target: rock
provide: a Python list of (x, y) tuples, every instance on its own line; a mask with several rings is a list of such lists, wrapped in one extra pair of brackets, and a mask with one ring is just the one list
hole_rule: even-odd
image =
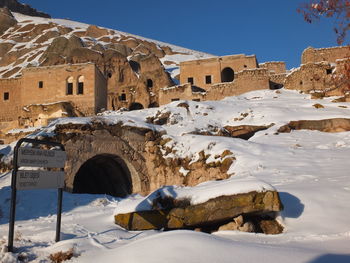
[(45, 65), (54, 65), (50, 60), (57, 55), (61, 57), (62, 56), (66, 57), (70, 55), (74, 49), (84, 47), (82, 40), (78, 37), (74, 35), (73, 35), (68, 39), (65, 37), (59, 37), (54, 39), (53, 41), (44, 53), (40, 60), (41, 61), (45, 61)]
[(118, 43), (112, 43), (107, 45), (106, 44), (106, 48), (115, 50), (116, 51), (122, 54), (127, 57), (127, 56), (131, 55), (132, 51), (130, 48), (125, 45)]
[(244, 232), (250, 232), (250, 233), (255, 231), (255, 230), (254, 226), (252, 222), (246, 222), (242, 225), (244, 226), (239, 227), (238, 230)]
[(15, 45), (12, 43), (3, 42), (4, 43), (0, 43), (0, 57), (2, 57)]
[(323, 108), (325, 107), (321, 104), (317, 103), (312, 106), (318, 109), (321, 108)]
[(87, 28), (86, 35), (87, 36), (95, 38), (99, 38), (100, 37), (108, 34), (108, 30), (106, 29), (100, 28), (94, 25), (91, 25)]
[(228, 223), (219, 227), (218, 231), (234, 230), (238, 230), (239, 227), (238, 226), (235, 222), (231, 222), (229, 223)]
[(254, 136), (255, 133), (259, 131), (265, 130), (273, 126), (273, 124), (269, 124), (271, 125), (263, 126), (248, 125), (232, 126), (225, 126), (224, 129), (228, 132), (231, 137), (239, 138), (247, 140), (253, 136)]
[[(159, 229), (163, 228), (170, 229), (193, 228), (215, 224), (229, 220), (236, 216), (247, 214), (263, 214), (282, 210), (282, 205), (277, 192), (271, 191), (265, 192), (253, 192), (228, 196), (222, 196), (211, 199), (206, 202), (201, 204), (157, 210), (146, 211), (115, 215), (115, 223), (129, 230), (139, 230), (150, 229), (151, 224), (153, 229)], [(242, 225), (242, 230), (250, 231), (252, 228), (250, 224)], [(237, 219), (237, 222), (241, 223), (241, 219)], [(265, 198), (267, 194), (270, 198)]]
[(50, 18), (50, 15), (46, 14), (47, 13), (40, 12), (26, 4), (19, 3), (17, 0), (0, 0), (0, 7), (6, 7), (12, 11), (20, 13), (31, 16), (35, 16), (47, 18)]
[(268, 234), (279, 234), (283, 232), (283, 228), (275, 219), (271, 219), (269, 220), (262, 220), (259, 222), (259, 226), (261, 229), (263, 233)]
[[(0, 35), (2, 34), (8, 29), (13, 26), (17, 24), (17, 20), (15, 19), (10, 11), (7, 7), (3, 7), (5, 8), (0, 8)], [(1, 7), (1, 3), (0, 1), (0, 5)]]
[(302, 130), (300, 129), (316, 130), (324, 132), (339, 132), (350, 131), (350, 119), (342, 118), (333, 118), (335, 119), (313, 120), (308, 120), (292, 121), (285, 125), (279, 128), (278, 131), (282, 133), (289, 132), (292, 130)]
[(101, 53), (90, 49), (89, 48), (79, 47), (81, 48), (76, 48), (72, 50), (69, 56), (66, 61), (69, 63), (75, 64), (82, 63), (92, 62), (98, 65), (99, 64), (101, 64), (103, 60), (103, 57)]
[(244, 221), (243, 216), (241, 215), (237, 216), (239, 217), (234, 218), (234, 221), (238, 227), (243, 225)]

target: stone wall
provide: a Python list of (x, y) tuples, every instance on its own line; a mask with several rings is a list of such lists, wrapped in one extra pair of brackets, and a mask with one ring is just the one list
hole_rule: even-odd
[[(189, 83), (177, 86), (167, 88), (160, 90), (160, 105), (164, 104), (169, 103), (173, 101), (180, 100), (194, 100), (198, 101), (213, 100), (220, 100), (228, 96), (234, 96), (242, 94), (250, 91), (262, 89), (269, 89), (270, 85), (269, 81), (270, 77), (267, 69), (253, 69), (249, 70), (244, 70), (237, 73), (235, 75), (234, 81), (222, 83), (214, 84), (209, 87), (205, 90), (202, 90), (190, 85)], [(282, 75), (280, 78), (283, 79)]]
[[(197, 86), (204, 89), (208, 88), (213, 84), (222, 82), (222, 71), (226, 68), (232, 69), (235, 73), (241, 71), (245, 69), (252, 69), (258, 67), (257, 62), (255, 56), (234, 55), (232, 56), (217, 57), (206, 59), (197, 60), (182, 62), (180, 64), (180, 83), (184, 84), (189, 82), (189, 78), (193, 78), (193, 85)], [(206, 77), (210, 78), (210, 83), (206, 83), (209, 82)]]
[(169, 87), (161, 89), (160, 88), (159, 95), (159, 101), (160, 105), (161, 105), (167, 104), (173, 101), (180, 100), (192, 100), (194, 96), (193, 96), (191, 84), (187, 83), (186, 84)]
[(215, 84), (207, 91), (206, 100), (220, 100), (228, 96), (234, 96), (242, 94), (250, 91), (264, 89), (269, 89), (270, 85), (269, 84), (269, 77), (268, 73), (266, 69), (255, 69), (253, 70), (246, 70), (239, 72), (235, 75), (235, 80), (232, 82)]
[[(67, 124), (58, 126), (55, 131), (56, 137), (53, 139), (62, 143), (65, 147), (67, 155), (67, 161), (65, 167), (65, 182), (67, 190), (74, 191), (76, 181), (74, 181), (81, 168), (88, 162), (99, 156), (100, 163), (106, 158), (106, 163), (109, 158), (117, 158), (125, 164), (122, 172), (116, 173), (112, 170), (109, 171), (109, 176), (123, 177), (129, 174), (132, 184), (131, 193), (147, 194), (164, 185), (184, 185), (193, 186), (205, 181), (218, 179), (225, 179), (229, 177), (227, 173), (228, 169), (235, 159), (232, 153), (228, 151), (222, 152), (221, 160), (211, 163), (207, 163), (208, 156), (202, 152), (199, 159), (195, 162), (191, 162), (191, 158), (164, 158), (162, 151), (174, 151), (165, 145), (169, 140), (162, 137), (163, 134), (146, 128), (130, 127), (121, 124), (111, 125), (98, 122), (85, 125), (75, 124)], [(102, 181), (107, 180), (102, 173), (105, 167), (101, 167), (97, 170), (102, 174), (91, 174)], [(189, 171), (185, 177), (180, 171), (180, 166)]]
[[(25, 96), (22, 100), (22, 105), (43, 104), (65, 101), (73, 102), (80, 111), (85, 115), (94, 115), (100, 109), (97, 107), (105, 106), (99, 101), (99, 105), (95, 105), (95, 95), (96, 91), (95, 88), (101, 89), (102, 91), (106, 89), (101, 76), (96, 80), (96, 69), (94, 64), (88, 63), (86, 64), (64, 65), (57, 66), (28, 68), (23, 71), (23, 82), (22, 91)], [(79, 77), (83, 85), (83, 94), (78, 94)], [(67, 94), (68, 84), (71, 80), (72, 84), (72, 94)], [(99, 83), (99, 87), (95, 87), (97, 81)]]
[(276, 74), (270, 75), (270, 89), (278, 89), (283, 87), (287, 76), (287, 73), (284, 73), (280, 74)]
[(306, 93), (324, 93), (329, 91), (333, 89), (332, 82), (332, 72), (333, 68), (330, 63), (324, 62), (319, 63), (310, 63), (302, 65), (301, 67), (295, 70), (287, 76), (284, 85), (285, 88), (288, 89), (300, 90)]
[(12, 79), (0, 79), (0, 124), (1, 122), (0, 128), (2, 131), (10, 129), (17, 127), (18, 123), (18, 116), (21, 111), (22, 107), (22, 95), (21, 91), (22, 83), (22, 79), (18, 78), (14, 78)]
[[(91, 63), (84, 64), (66, 65), (44, 67), (35, 67), (24, 69), (22, 78), (4, 79), (0, 79), (0, 116), (1, 128), (3, 131), (14, 128), (21, 127), (46, 125), (49, 119), (68, 116), (94, 115), (101, 110), (107, 108), (107, 84), (105, 79), (101, 72)], [(71, 87), (72, 94), (68, 94), (68, 82), (72, 82)]]
[(305, 64), (313, 62), (313, 63), (318, 62), (325, 61), (333, 63), (335, 63), (337, 59), (342, 59), (350, 56), (350, 46), (338, 46), (340, 47), (320, 48), (318, 49), (310, 47), (304, 50), (302, 54), (301, 60), (301, 64)]
[(266, 68), (268, 70), (271, 75), (278, 74), (282, 74), (286, 73), (286, 67), (285, 62), (264, 62), (266, 63), (261, 63), (259, 64), (259, 68)]

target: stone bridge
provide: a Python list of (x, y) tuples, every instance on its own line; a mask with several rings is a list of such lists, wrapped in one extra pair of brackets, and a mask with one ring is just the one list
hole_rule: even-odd
[[(162, 138), (163, 133), (146, 128), (125, 126), (121, 124), (109, 125), (97, 122), (89, 124), (64, 124), (56, 127), (54, 140), (62, 143), (65, 147), (67, 154), (67, 160), (65, 168), (66, 173), (65, 182), (67, 191), (78, 193), (107, 194), (122, 197), (128, 194), (135, 193), (146, 194), (164, 185), (187, 185), (192, 186), (204, 181), (215, 179), (224, 179), (228, 177), (226, 172), (233, 160), (222, 165), (208, 165), (205, 158), (201, 158), (196, 162), (190, 164), (190, 160), (184, 159), (165, 159), (161, 151), (167, 141)], [(190, 172), (185, 176), (179, 171), (182, 166)]]

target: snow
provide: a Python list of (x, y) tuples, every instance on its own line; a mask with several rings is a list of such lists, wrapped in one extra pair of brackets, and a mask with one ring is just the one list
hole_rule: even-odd
[[(32, 262), (50, 262), (47, 257), (52, 253), (73, 249), (75, 256), (70, 262), (157, 262), (184, 262), (189, 263), (236, 262), (240, 263), (255, 262), (315, 263), (350, 262), (350, 211), (349, 207), (350, 193), (350, 132), (328, 133), (306, 130), (293, 131), (289, 133), (276, 133), (279, 127), (293, 120), (313, 120), (333, 118), (349, 118), (350, 102), (333, 103), (334, 98), (325, 98), (321, 100), (312, 100), (309, 95), (283, 89), (278, 91), (264, 90), (256, 91), (218, 101), (196, 102), (188, 101), (188, 109), (176, 106), (184, 101), (173, 102), (158, 108), (129, 112), (105, 112), (101, 116), (90, 118), (67, 118), (56, 120), (37, 134), (53, 134), (56, 124), (73, 123), (87, 124), (98, 121), (145, 127), (168, 133), (163, 137), (171, 140), (164, 146), (173, 148), (173, 152), (164, 158), (189, 158), (193, 161), (198, 160), (198, 152), (203, 151), (209, 156), (207, 162), (232, 157), (236, 158), (228, 171), (233, 176), (226, 180), (204, 183), (192, 188), (188, 187), (166, 186), (146, 197), (134, 195), (121, 199), (103, 195), (80, 195), (64, 192), (61, 242), (54, 243), (57, 191), (43, 190), (18, 191), (15, 253), (7, 253), (4, 248), (7, 243), (10, 190), (10, 174), (0, 174), (0, 249), (0, 262), (15, 262), (19, 253)], [(210, 235), (187, 230), (171, 231), (126, 231), (112, 222), (115, 211), (123, 212), (149, 208), (152, 198), (158, 195), (166, 195), (189, 198), (193, 204), (202, 202), (219, 194), (230, 194), (253, 189), (270, 189), (270, 185), (278, 191), (285, 208), (280, 214), (278, 219), (285, 227), (284, 233), (277, 235), (268, 235), (230, 231), (219, 231)], [(257, 133), (248, 140), (225, 137), (196, 135), (193, 131), (211, 131), (229, 125), (269, 125), (273, 123), (271, 127)], [(169, 121), (161, 126), (146, 122), (147, 117), (153, 117), (170, 111)], [(5, 154), (5, 158), (9, 159), (14, 145), (0, 145), (0, 154)], [(318, 102), (326, 108), (318, 109), (312, 106)], [(231, 155), (221, 157), (224, 151), (231, 151)]]
[(146, 197), (136, 195), (130, 199), (126, 199), (119, 202), (116, 211), (115, 209), (115, 214), (122, 214), (137, 211), (143, 211), (152, 210), (152, 201), (158, 197), (172, 197), (181, 200), (186, 199), (190, 201), (191, 205), (195, 205), (203, 203), (213, 198), (220, 196), (227, 196), (244, 193), (247, 193), (255, 191), (260, 192), (273, 191), (277, 190), (268, 184), (258, 180), (252, 176), (234, 176), (227, 180), (205, 182), (193, 187), (166, 186), (158, 189)]
[[(120, 40), (122, 36), (127, 37), (130, 39), (138, 39), (150, 42), (156, 44), (157, 48), (164, 47), (169, 47), (175, 53), (172, 55), (167, 55), (162, 58), (161, 62), (169, 61), (173, 63), (172, 65), (168, 65), (164, 64), (165, 69), (170, 73), (173, 78), (179, 73), (179, 63), (182, 61), (193, 60), (203, 58), (213, 57), (213, 55), (202, 52), (192, 50), (167, 43), (116, 30), (100, 27), (100, 28), (108, 30), (108, 35), (103, 37)], [(69, 37), (75, 33), (84, 32), (87, 30), (90, 25), (85, 23), (76, 22), (68, 19), (46, 18), (29, 16), (14, 12), (13, 14), (17, 21), (19, 26), (22, 26), (16, 31), (12, 32), (13, 28), (11, 28), (4, 34), (11, 32), (11, 38), (20, 37), (31, 31), (22, 31), (22, 28), (29, 25), (52, 24), (57, 25), (43, 31), (44, 34), (50, 31), (58, 31), (58, 25), (72, 29), (72, 31), (62, 36)], [(44, 42), (39, 44), (35, 42), (43, 35), (41, 34), (36, 37), (25, 42), (17, 42), (12, 40), (0, 39), (0, 43), (11, 43), (16, 44), (7, 52), (17, 51), (24, 48), (35, 48), (31, 51), (25, 53), (17, 60), (22, 62), (20, 64), (16, 61), (8, 65), (0, 67), (1, 77), (15, 67), (18, 67), (22, 69), (32, 65), (36, 66), (40, 64), (39, 61), (43, 53), (56, 37), (51, 38)], [(95, 45), (99, 43), (103, 45), (110, 44), (96, 38), (82, 37), (83, 40), (87, 42), (93, 42)], [(6, 78), (14, 78), (20, 76), (20, 72), (16, 72), (11, 75)], [(36, 54), (38, 55), (33, 60), (29, 61), (29, 58)]]

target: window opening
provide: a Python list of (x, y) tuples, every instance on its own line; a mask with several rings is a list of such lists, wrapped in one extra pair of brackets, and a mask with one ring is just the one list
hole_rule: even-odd
[(84, 94), (84, 76), (80, 76), (78, 79), (78, 87), (77, 94), (80, 95)]
[(67, 80), (66, 93), (66, 95), (72, 95), (73, 93), (73, 79), (74, 81), (73, 77), (69, 77)]
[(234, 79), (234, 71), (229, 67), (227, 67), (223, 69), (221, 73), (221, 81), (224, 82), (232, 82)]
[(212, 82), (212, 80), (211, 75), (207, 75), (205, 78), (206, 85), (207, 84), (211, 84)]
[(4, 97), (3, 95), (4, 100), (9, 100), (9, 92), (4, 92)]
[(43, 88), (43, 81), (39, 81), (38, 86), (39, 88)]
[(152, 88), (153, 86), (153, 81), (151, 79), (147, 79), (147, 86), (148, 88)]
[(119, 96), (120, 101), (126, 101), (126, 94), (124, 93), (122, 93), (120, 97)]
[(189, 77), (187, 80), (187, 82), (191, 84), (192, 86), (194, 84), (194, 80), (193, 77)]

